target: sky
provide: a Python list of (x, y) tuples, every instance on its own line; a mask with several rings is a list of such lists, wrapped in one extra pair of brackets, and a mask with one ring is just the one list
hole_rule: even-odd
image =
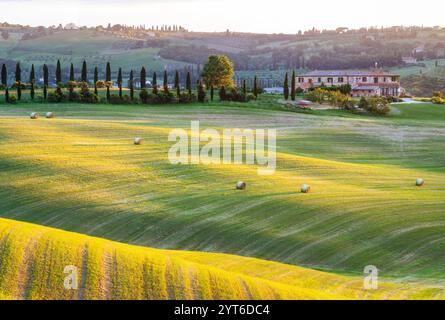
[(228, 30), (242, 32), (275, 33), (287, 33), (291, 34), (314, 27), (318, 29), (334, 29), (338, 27), (356, 28), (361, 27), (406, 25), (445, 26), (443, 15), (445, 3), (435, 0), (378, 0), (368, 1), (346, 0), (318, 0), (308, 1), (286, 0), (127, 0), (0, 0), (0, 21), (34, 26), (66, 24), (72, 22), (76, 24), (89, 26), (113, 24), (144, 25), (178, 24), (192, 31), (223, 31)]

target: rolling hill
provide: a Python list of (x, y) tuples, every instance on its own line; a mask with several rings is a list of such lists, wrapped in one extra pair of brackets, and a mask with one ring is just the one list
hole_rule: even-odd
[[(38, 299), (42, 300), (61, 299), (144, 299), (148, 300), (179, 299), (221, 299), (226, 300), (243, 299), (364, 299), (383, 298), (387, 299), (432, 298), (445, 298), (445, 289), (434, 285), (416, 284), (403, 285), (391, 283), (381, 283), (378, 293), (361, 289), (362, 279), (334, 275), (272, 262), (220, 254), (166, 251), (127, 245), (77, 234), (10, 220), (0, 219), (0, 299)], [(77, 275), (78, 289), (68, 291), (64, 286), (64, 279), (70, 273), (65, 273), (65, 266), (77, 266)]]
[[(445, 138), (444, 111), (442, 106), (422, 104), (395, 105), (392, 116), (381, 118), (358, 116), (332, 111), (305, 114), (258, 109), (256, 104), (242, 105), (232, 104), (149, 107), (144, 106), (80, 105), (23, 104), (0, 107), (0, 197), (0, 216), (135, 245), (167, 249), (226, 253), (269, 260), (342, 274), (361, 275), (365, 265), (376, 265), (385, 278), (402, 280), (407, 279), (440, 281), (445, 249), (445, 218), (444, 155), (441, 148)], [(247, 128), (273, 127), (278, 128), (277, 171), (274, 176), (258, 176), (255, 167), (239, 165), (210, 165), (178, 166), (168, 163), (167, 154), (172, 144), (166, 140), (171, 128), (189, 128), (191, 120), (200, 120), (202, 128), (221, 128), (225, 126)], [(56, 110), (57, 118), (32, 120), (27, 116), (31, 110), (43, 112)], [(298, 193), (302, 183), (311, 184), (314, 193), (306, 195)], [(243, 192), (235, 191), (235, 183), (240, 180), (247, 182), (248, 188)], [(132, 139), (137, 136), (145, 138), (145, 145), (134, 147)], [(420, 177), (428, 181), (424, 188), (414, 187), (415, 179)]]

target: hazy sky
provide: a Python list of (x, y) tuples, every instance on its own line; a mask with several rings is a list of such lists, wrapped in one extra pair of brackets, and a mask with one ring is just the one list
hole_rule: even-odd
[(423, 25), (428, 26), (445, 25), (444, 11), (445, 4), (436, 0), (375, 0), (371, 1), (349, 0), (321, 0), (309, 1), (287, 0), (126, 0), (0, 0), (0, 21), (33, 25), (55, 25), (73, 22), (79, 25), (118, 24), (146, 24), (147, 26), (161, 24), (179, 24), (193, 31), (224, 31), (228, 29), (236, 31), (275, 33), (294, 33), (314, 27), (321, 29), (342, 26), (350, 27), (408, 25)]

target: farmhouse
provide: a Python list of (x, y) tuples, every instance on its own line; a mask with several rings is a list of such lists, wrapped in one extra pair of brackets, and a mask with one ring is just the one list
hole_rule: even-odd
[(329, 87), (349, 84), (352, 89), (351, 94), (354, 96), (399, 96), (401, 92), (400, 81), (400, 77), (399, 75), (387, 73), (380, 69), (375, 69), (373, 70), (363, 71), (359, 70), (313, 71), (302, 75), (298, 75), (296, 81), (296, 87), (306, 91), (312, 88), (323, 86)]

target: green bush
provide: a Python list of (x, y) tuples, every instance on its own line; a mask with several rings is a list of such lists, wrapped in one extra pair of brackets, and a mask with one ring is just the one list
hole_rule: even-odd
[(372, 98), (367, 98), (367, 105), (364, 109), (370, 113), (374, 115), (384, 115), (388, 114), (391, 110), (388, 101), (385, 97), (370, 97)]
[(157, 94), (157, 95), (159, 99), (159, 103), (162, 104), (169, 104), (174, 102), (175, 101), (174, 96), (170, 91), (159, 91)]
[(224, 88), (224, 90), (220, 90), (220, 100), (223, 101), (243, 102), (249, 102), (251, 98), (255, 96), (251, 95), (247, 95), (242, 92), (238, 91), (238, 89), (234, 87), (232, 87), (228, 93)]
[(325, 97), (329, 92), (326, 90), (319, 88), (317, 88), (305, 94), (305, 99), (306, 99), (312, 102), (321, 104), (325, 101)]
[(18, 99), (17, 98), (14, 94), (9, 94), (9, 103), (15, 104), (16, 103)]
[(100, 102), (100, 97), (97, 95), (88, 91), (84, 92), (81, 92), (80, 97), (81, 97), (81, 101), (82, 103), (95, 104)]
[(125, 104), (123, 105), (133, 104), (134, 102), (129, 95), (125, 95), (121, 97), (120, 97), (117, 95), (111, 95), (109, 101), (107, 101), (111, 104)]
[(68, 97), (68, 101), (73, 102), (79, 102), (81, 101), (81, 97), (80, 96), (77, 92), (69, 92)]
[(139, 97), (142, 103), (147, 103), (149, 94), (148, 93), (146, 90), (147, 89), (142, 89), (139, 94)]
[(445, 104), (445, 100), (442, 92), (440, 91), (436, 91), (438, 92), (434, 92), (434, 94), (431, 100), (433, 104)]
[(192, 93), (190, 96), (188, 92), (182, 92), (179, 97), (178, 99), (178, 103), (183, 104), (192, 103), (197, 101), (197, 100), (196, 96)]
[(58, 90), (54, 91), (52, 91), (48, 93), (47, 100), (48, 102), (53, 103), (59, 103), (64, 101), (65, 97), (65, 96), (62, 91)]

